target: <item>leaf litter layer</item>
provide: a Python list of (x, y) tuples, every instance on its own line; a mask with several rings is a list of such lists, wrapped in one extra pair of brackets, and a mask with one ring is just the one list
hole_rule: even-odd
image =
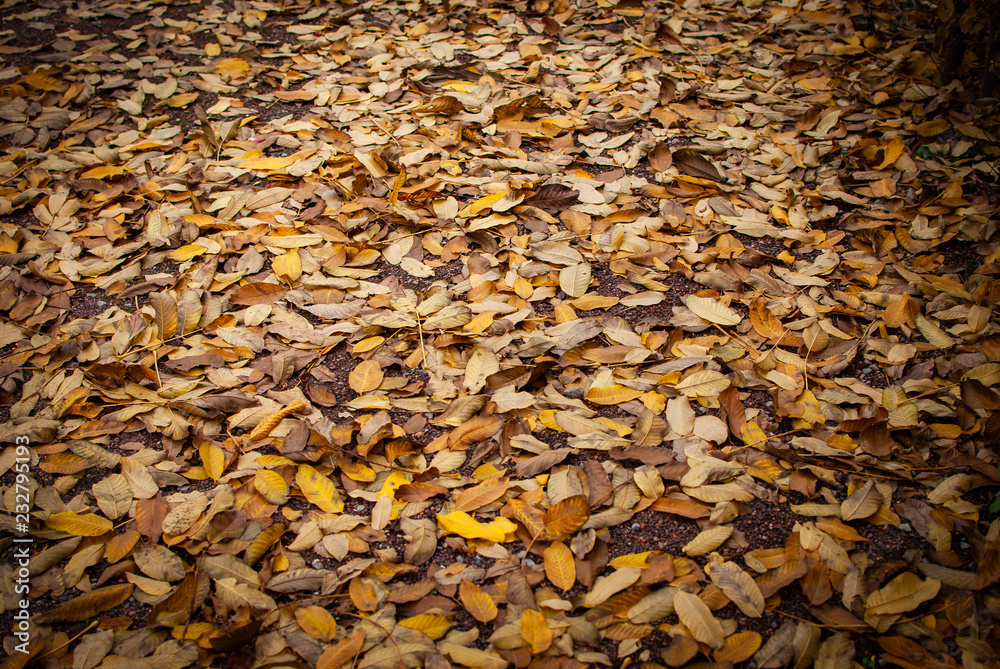
[[(959, 83), (940, 89), (919, 11), (852, 3), (547, 3), (504, 5), (94, 2), (86, 5), (5, 3), (0, 41), (0, 332), (1, 548), (12, 554), (20, 484), (31, 494), (31, 640), (27, 654), (16, 651), (14, 563), (0, 563), (5, 667), (366, 666), (821, 666), (996, 667), (1000, 533), (995, 507), (1000, 370), (995, 193), (989, 187), (997, 118), (963, 104)], [(17, 437), (31, 440), (30, 476), (18, 479)]]

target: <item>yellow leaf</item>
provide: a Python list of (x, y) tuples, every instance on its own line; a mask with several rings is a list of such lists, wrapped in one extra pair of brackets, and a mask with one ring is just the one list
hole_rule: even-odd
[(236, 166), (242, 169), (249, 170), (254, 170), (258, 172), (277, 172), (288, 168), (292, 166), (298, 158), (290, 156), (275, 156), (270, 158), (248, 158), (239, 162)]
[(255, 441), (263, 439), (267, 437), (287, 415), (306, 408), (306, 403), (301, 400), (296, 400), (287, 406), (280, 409), (264, 419), (249, 433), (249, 441)]
[(276, 472), (269, 470), (261, 470), (256, 473), (254, 481), (254, 486), (259, 493), (269, 502), (273, 504), (283, 504), (288, 501), (289, 489), (287, 484), (281, 475)]
[(820, 409), (818, 401), (814, 394), (811, 390), (805, 390), (802, 394), (795, 402), (793, 406), (793, 416), (797, 412), (801, 414), (799, 417), (803, 423), (810, 425), (824, 423), (827, 419)]
[(677, 591), (676, 587), (666, 587), (651, 593), (632, 605), (627, 612), (627, 618), (631, 623), (636, 624), (652, 623), (669, 615), (674, 612), (673, 599)]
[(911, 402), (902, 388), (898, 386), (891, 386), (883, 389), (882, 405), (889, 413), (888, 420), (890, 427), (908, 427), (916, 425), (919, 420), (919, 415), (915, 404)]
[(48, 91), (55, 91), (63, 89), (63, 85), (54, 77), (36, 72), (28, 75), (21, 80), (30, 86), (39, 90)]
[(591, 268), (589, 264), (584, 263), (561, 268), (559, 275), (559, 280), (560, 288), (569, 296), (573, 298), (578, 298), (583, 296), (587, 291), (591, 282)]
[(204, 441), (200, 445), (198, 449), (205, 471), (212, 480), (217, 480), (222, 476), (225, 466), (225, 453), (220, 447), (208, 441)]
[(101, 179), (118, 176), (124, 173), (125, 169), (124, 165), (106, 165), (95, 167), (81, 174), (81, 178), (86, 178)]
[(689, 556), (694, 556), (703, 555), (714, 550), (723, 544), (733, 534), (733, 527), (730, 525), (721, 525), (707, 528), (701, 532), (682, 548), (682, 551)]
[(205, 52), (208, 57), (215, 57), (221, 54), (221, 47), (218, 43), (212, 42), (205, 45)]
[(405, 627), (423, 632), (425, 634), (433, 640), (437, 640), (445, 634), (450, 626), (450, 622), (448, 618), (444, 616), (432, 614), (420, 614), (400, 621), (399, 624)]
[(920, 307), (913, 298), (904, 293), (891, 301), (885, 309), (883, 313), (883, 320), (887, 327), (897, 328), (901, 325), (909, 323), (913, 327), (913, 315)]
[(198, 244), (189, 244), (173, 250), (168, 254), (168, 257), (175, 262), (183, 262), (191, 259), (199, 255), (206, 253), (207, 248)]
[(768, 440), (766, 435), (756, 422), (748, 421), (741, 426), (740, 431), (740, 437), (743, 441), (745, 445), (756, 447), (760, 450), (764, 450), (762, 445)]
[(738, 325), (742, 319), (738, 313), (715, 299), (688, 295), (685, 299), (685, 305), (694, 313), (701, 318), (715, 324), (727, 326), (731, 326)]
[(320, 641), (331, 642), (336, 636), (336, 622), (330, 613), (320, 606), (313, 605), (295, 609), (295, 618), (301, 628), (311, 637)]
[(487, 195), (473, 202), (459, 212), (459, 216), (466, 217), (476, 214), (483, 210), (488, 209), (508, 195), (508, 191)]
[(297, 250), (293, 248), (281, 255), (272, 259), (272, 270), (279, 276), (291, 282), (297, 281), (301, 277), (302, 271), (301, 260)]
[(477, 393), (485, 385), (487, 377), (500, 371), (500, 364), (497, 355), (487, 348), (477, 347), (472, 353), (466, 366), (465, 375), (465, 385), (471, 394)]
[(379, 498), (388, 495), (391, 499), (395, 499), (395, 493), (396, 489), (412, 482), (401, 472), (397, 471), (393, 471), (386, 479), (377, 496)]
[(378, 388), (384, 380), (384, 375), (380, 364), (375, 360), (365, 360), (358, 364), (350, 373), (348, 379), (349, 386), (356, 392), (360, 394), (365, 394)]
[(306, 500), (317, 506), (326, 513), (341, 513), (343, 509), (343, 502), (333, 482), (310, 465), (300, 465), (296, 475), (296, 482)]
[(888, 615), (905, 613), (913, 610), (922, 603), (934, 598), (940, 589), (941, 582), (932, 578), (923, 581), (915, 574), (907, 571), (902, 573), (891, 581), (884, 587), (871, 594), (866, 601), (866, 613), (872, 615)]
[(135, 587), (132, 583), (123, 584), (98, 588), (63, 602), (33, 617), (33, 622), (44, 625), (50, 625), (54, 623), (74, 623), (96, 618), (102, 613), (112, 609), (128, 599), (131, 595)]
[(465, 512), (457, 511), (447, 514), (438, 514), (437, 518), (440, 526), (447, 532), (455, 533), (467, 539), (482, 539), (498, 543), (503, 541), (507, 534), (514, 532), (517, 525), (505, 517), (497, 517), (488, 524), (481, 523)]
[(586, 391), (586, 400), (595, 404), (606, 405), (618, 405), (636, 399), (644, 394), (644, 391), (615, 384), (611, 386), (592, 387)]
[(624, 567), (634, 567), (645, 568), (649, 564), (649, 559), (654, 553), (654, 551), (645, 551), (640, 553), (626, 554), (618, 557), (614, 559), (609, 563), (611, 567), (616, 569)]
[(715, 660), (719, 662), (740, 663), (750, 658), (761, 647), (762, 639), (758, 632), (744, 631), (732, 635), (726, 638), (724, 645), (714, 653)]
[(711, 562), (705, 567), (713, 581), (744, 614), (750, 617), (760, 617), (764, 611), (765, 603), (763, 595), (753, 578), (733, 562)]
[(526, 609), (522, 615), (521, 626), (521, 637), (530, 645), (532, 654), (538, 655), (548, 649), (551, 645), (553, 640), (553, 634), (547, 623), (546, 618), (539, 612), (533, 609)]
[(356, 356), (369, 351), (373, 350), (385, 342), (385, 338), (380, 336), (375, 336), (371, 337), (368, 337), (353, 345), (352, 354)]
[(718, 395), (730, 385), (730, 380), (719, 372), (712, 370), (701, 370), (688, 375), (676, 385), (676, 389), (680, 391), (687, 397), (714, 397)]
[(494, 599), (474, 582), (462, 580), (459, 587), (459, 596), (463, 605), (471, 616), (480, 622), (487, 623), (495, 619), (499, 611)]
[(939, 349), (945, 349), (955, 345), (955, 340), (951, 337), (933, 321), (918, 313), (916, 316), (916, 322), (917, 328), (928, 342)]
[(338, 460), (338, 465), (341, 472), (352, 480), (365, 483), (373, 482), (376, 478), (376, 471), (362, 462), (358, 462), (341, 456)]
[(556, 541), (543, 551), (543, 557), (545, 574), (552, 584), (564, 591), (568, 591), (574, 586), (576, 579), (576, 571), (575, 560), (572, 552), (564, 543)]
[(164, 104), (176, 108), (184, 107), (198, 99), (199, 93), (195, 91), (186, 93), (176, 94), (164, 101)]
[(924, 137), (932, 137), (941, 134), (950, 128), (950, 122), (946, 119), (942, 118), (923, 122), (916, 127), (917, 134)]
[(84, 536), (93, 537), (100, 536), (112, 530), (113, 526), (112, 522), (102, 517), (92, 513), (84, 514), (77, 514), (71, 511), (67, 511), (50, 515), (46, 523), (50, 528), (76, 536)]
[(102, 512), (111, 519), (116, 519), (124, 515), (129, 511), (133, 498), (131, 489), (126, 479), (120, 474), (112, 474), (106, 478), (94, 484), (91, 489)]
[(691, 632), (694, 639), (717, 649), (721, 648), (724, 643), (724, 631), (719, 621), (715, 618), (706, 604), (696, 595), (680, 590), (674, 594), (673, 602), (674, 608), (680, 620)]
[(585, 597), (583, 606), (590, 607), (598, 606), (613, 595), (634, 584), (642, 574), (642, 568), (632, 567), (624, 567), (606, 576), (598, 578)]
[(265, 529), (251, 541), (245, 552), (245, 560), (247, 564), (252, 566), (263, 557), (266, 553), (282, 535), (286, 531), (287, 527), (282, 523), (277, 523)]

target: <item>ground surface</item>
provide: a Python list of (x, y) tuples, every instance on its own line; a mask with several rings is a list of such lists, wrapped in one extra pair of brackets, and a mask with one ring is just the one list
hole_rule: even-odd
[[(0, 490), (0, 626), (7, 667), (241, 667), (810, 666), (997, 667), (1000, 533), (995, 508), (1000, 399), (995, 164), (996, 115), (969, 105), (959, 83), (942, 88), (925, 41), (930, 7), (853, 2), (517, 3), (85, 2), (44, 1), (0, 5)], [(18, 647), (17, 538), (31, 540), (29, 644)]]

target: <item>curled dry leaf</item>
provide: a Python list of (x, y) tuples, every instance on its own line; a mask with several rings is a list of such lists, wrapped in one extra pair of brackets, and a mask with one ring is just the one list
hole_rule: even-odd
[[(996, 452), (1000, 436), (996, 198), (989, 187), (1000, 126), (973, 94), (993, 80), (934, 86), (930, 35), (960, 27), (971, 51), (989, 56), (982, 3), (940, 3), (940, 13), (897, 13), (870, 31), (839, 30), (869, 20), (852, 4), (680, 3), (663, 15), (633, 3), (533, 3), (532, 12), (382, 3), (392, 26), (362, 19), (370, 4), (238, 2), (223, 15), (206, 4), (86, 3), (53, 0), (0, 7), (0, 312), (0, 529), (16, 552), (31, 538), (32, 639), (26, 655), (7, 637), (8, 664), (48, 662), (85, 669), (131, 665), (220, 666), (253, 649), (261, 666), (583, 666), (729, 664), (840, 667), (873, 661), (925, 667), (992, 663), (997, 619), (991, 590), (1000, 580)], [(976, 73), (944, 62), (942, 80)]]

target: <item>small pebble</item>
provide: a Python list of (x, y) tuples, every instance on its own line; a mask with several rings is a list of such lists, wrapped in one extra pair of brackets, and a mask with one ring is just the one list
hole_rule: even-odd
[(532, 567), (536, 566), (535, 561), (529, 558), (524, 560), (525, 565), (529, 566), (527, 567)]
[(862, 369), (862, 373), (868, 375), (866, 374), (870, 374), (873, 372), (873, 368), (871, 367), (865, 367)]
[(765, 406), (769, 408), (771, 408), (774, 406), (774, 402), (771, 400), (769, 400), (765, 402)]
[(970, 545), (967, 541), (963, 540), (959, 542), (959, 545), (960, 549), (965, 550), (969, 549)]
[(907, 522), (903, 521), (900, 525), (899, 529), (904, 532), (910, 532), (913, 530), (912, 529), (911, 525)]
[(635, 522), (631, 524), (631, 529), (635, 530), (639, 530), (641, 527), (639, 523), (637, 522)]
[(355, 512), (359, 514), (365, 513), (366, 509), (364, 505), (358, 504), (355, 508)]
[(314, 559), (311, 563), (311, 566), (315, 569), (321, 569), (323, 566), (322, 562), (318, 559)]
[(466, 561), (465, 560), (464, 556), (460, 555), (459, 555), (455, 557), (456, 562), (464, 563)]

